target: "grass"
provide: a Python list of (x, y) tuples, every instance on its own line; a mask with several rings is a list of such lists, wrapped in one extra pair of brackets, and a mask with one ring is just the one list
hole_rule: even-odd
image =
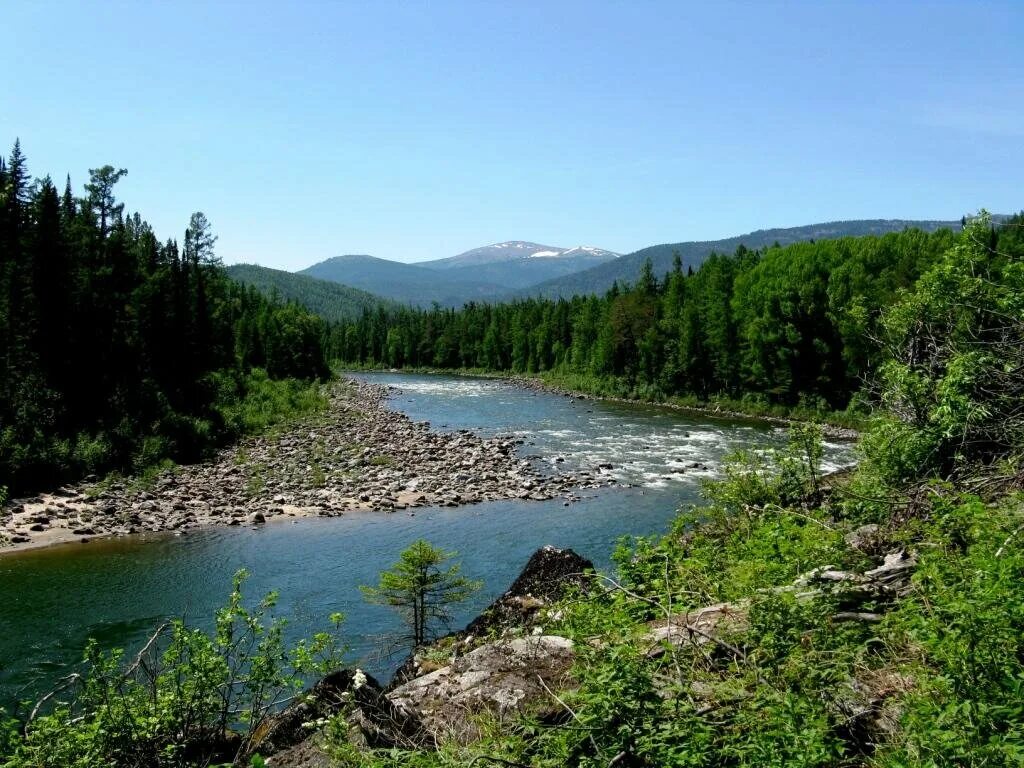
[[(347, 728), (327, 728), (328, 747), (343, 765), (371, 767), (488, 764), (553, 768), (566, 765), (600, 768), (613, 764), (636, 766), (866, 768), (1021, 766), (1024, 756), (1024, 498), (1017, 493), (989, 503), (947, 487), (934, 487), (925, 513), (906, 517), (904, 498), (875, 509), (883, 547), (872, 556), (852, 546), (845, 537), (865, 519), (846, 515), (847, 501), (840, 493), (815, 506), (791, 494), (796, 455), (782, 453), (755, 483), (738, 470), (710, 489), (711, 505), (682, 511), (667, 534), (623, 540), (615, 555), (616, 575), (550, 608), (542, 619), (545, 631), (574, 639), (577, 653), (572, 682), (549, 703), (567, 716), (502, 715), (470, 743), (442, 742), (437, 750), (359, 751), (347, 743)], [(881, 552), (913, 551), (919, 564), (901, 600), (852, 596), (840, 589), (791, 589), (798, 576), (823, 566), (861, 573), (877, 565)], [(712, 641), (651, 648), (647, 627), (663, 622), (666, 611), (676, 614), (727, 601), (732, 619)], [(861, 610), (868, 619), (839, 620), (842, 611)], [(796, 481), (813, 488), (811, 472)]]
[(264, 371), (256, 370), (244, 378), (236, 392), (222, 396), (218, 409), (230, 431), (238, 436), (264, 433), (273, 428), (306, 416), (327, 410), (328, 402), (323, 385), (318, 382), (308, 382), (291, 379), (270, 379)]

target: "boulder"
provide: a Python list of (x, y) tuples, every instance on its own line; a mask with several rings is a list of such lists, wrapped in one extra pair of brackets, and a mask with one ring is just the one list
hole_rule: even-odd
[[(317, 753), (307, 742), (312, 731), (321, 729), (327, 719), (345, 710), (349, 712), (348, 719), (352, 728), (350, 735), (354, 742), (372, 748), (416, 747), (426, 744), (426, 734), (418, 719), (390, 702), (384, 695), (380, 685), (373, 677), (359, 670), (342, 669), (329, 674), (273, 719), (266, 727), (256, 734), (247, 751), (247, 756), (257, 753), (264, 757), (273, 756), (288, 750), (306, 756)], [(284, 760), (273, 760), (272, 765), (286, 764)], [(305, 744), (307, 748), (293, 750), (299, 744)]]
[[(435, 651), (443, 647), (453, 655), (468, 651), (475, 647), (472, 641), (478, 638), (485, 638), (492, 633), (507, 633), (513, 630), (527, 629), (534, 624), (541, 609), (564, 596), (570, 588), (585, 588), (592, 583), (594, 566), (592, 562), (571, 550), (545, 546), (535, 551), (526, 565), (507, 591), (486, 608), (461, 631), (450, 633), (439, 639), (433, 646)], [(407, 657), (395, 673), (389, 686), (390, 690), (437, 668), (435, 664), (425, 663), (424, 654), (416, 653)]]
[(536, 551), (508, 590), (468, 625), (464, 631), (464, 635), (481, 635), (493, 630), (501, 630), (516, 627), (524, 627), (531, 623), (541, 607), (560, 599), (572, 588), (584, 589), (592, 583), (594, 567), (593, 563), (570, 549), (560, 549), (546, 545)]
[(404, 712), (414, 712), (426, 730), (440, 739), (453, 738), (465, 742), (478, 737), (479, 715), (489, 712), (501, 716), (528, 710), (543, 714), (559, 706), (550, 692), (565, 688), (575, 656), (572, 641), (560, 636), (539, 635), (499, 640), (479, 646), (446, 666), (411, 680), (388, 692), (387, 699)]

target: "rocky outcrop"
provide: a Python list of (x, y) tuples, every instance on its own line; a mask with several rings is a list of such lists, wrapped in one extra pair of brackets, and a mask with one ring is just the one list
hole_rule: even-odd
[(161, 474), (144, 488), (130, 482), (64, 488), (48, 495), (13, 501), (0, 510), (0, 546), (42, 544), (104, 536), (163, 531), (183, 532), (203, 525), (255, 525), (298, 516), (333, 516), (360, 510), (391, 512), (425, 506), (451, 506), (503, 499), (545, 500), (564, 495), (571, 502), (576, 490), (615, 482), (595, 469), (565, 470), (553, 474), (516, 454), (517, 438), (481, 438), (466, 431), (438, 432), (387, 407), (389, 388), (352, 380), (332, 384), (327, 412), (281, 431), (246, 439), (221, 453), (210, 463), (179, 467)]
[(593, 583), (594, 564), (571, 549), (560, 549), (550, 546), (544, 546), (535, 552), (508, 590), (487, 607), (462, 630), (448, 634), (439, 640), (430, 648), (410, 655), (400, 666), (393, 678), (392, 687), (400, 685), (412, 679), (438, 669), (437, 656), (442, 655), (448, 661), (468, 652), (491, 636), (536, 630), (539, 626), (542, 609), (563, 598), (571, 589), (585, 589)]
[(560, 549), (546, 545), (536, 551), (508, 590), (487, 608), (465, 628), (464, 634), (479, 635), (495, 630), (532, 626), (534, 619), (542, 608), (561, 599), (572, 589), (585, 589), (593, 583), (594, 564), (571, 549)]
[[(444, 638), (442, 642), (406, 662), (405, 676), (385, 692), (373, 678), (359, 671), (341, 670), (321, 680), (307, 695), (284, 711), (254, 740), (249, 752), (271, 757), (267, 764), (292, 768), (315, 768), (328, 764), (310, 731), (340, 712), (346, 712), (351, 743), (371, 748), (420, 747), (454, 739), (462, 741), (476, 737), (477, 717), (487, 711), (500, 716), (531, 710), (542, 715), (556, 712), (558, 704), (552, 692), (566, 687), (575, 655), (571, 639), (544, 634), (536, 622), (540, 609), (563, 597), (570, 588), (584, 588), (591, 583), (593, 564), (573, 551), (546, 546), (536, 551), (510, 588), (464, 630)], [(438, 654), (445, 656), (448, 663), (436, 663)], [(503, 633), (503, 637), (487, 640), (485, 636)], [(427, 668), (426, 655), (434, 659)]]
[(566, 685), (575, 656), (571, 639), (553, 635), (538, 635), (503, 639), (484, 644), (457, 658), (449, 665), (414, 679), (388, 692), (387, 698), (405, 711), (414, 712), (426, 728), (440, 741), (468, 741), (478, 736), (477, 725), (479, 715), (488, 712), (501, 716), (532, 710), (557, 708), (557, 703), (552, 694)]
[(549, 719), (558, 713), (560, 706), (553, 692), (566, 687), (574, 657), (572, 641), (558, 636), (539, 635), (498, 640), (480, 646), (448, 665), (385, 693), (369, 678), (357, 686), (361, 672), (338, 672), (328, 688), (337, 692), (322, 700), (313, 688), (311, 705), (304, 702), (286, 710), (261, 740), (255, 741), (247, 754), (261, 753), (274, 768), (321, 768), (331, 765), (321, 746), (321, 736), (309, 729), (323, 727), (327, 718), (345, 712), (350, 743), (366, 748), (430, 748), (453, 740), (465, 743), (479, 736), (479, 716), (488, 712), (501, 717), (529, 711)]
[[(369, 747), (418, 746), (427, 748), (450, 741), (469, 742), (478, 736), (479, 715), (488, 713), (501, 718), (526, 711), (549, 723), (568, 715), (558, 693), (571, 686), (575, 649), (570, 639), (542, 631), (539, 609), (564, 594), (569, 585), (587, 586), (590, 563), (569, 550), (546, 547), (536, 552), (510, 589), (464, 631), (420, 655), (420, 659), (435, 658), (438, 652), (450, 655), (446, 663), (423, 669), (384, 692), (370, 679), (354, 691), (352, 673), (338, 673), (347, 693), (329, 698), (346, 709), (351, 742)], [(827, 566), (812, 570), (776, 592), (790, 592), (800, 601), (828, 595), (841, 597), (835, 620), (875, 621), (875, 613), (857, 611), (857, 606), (869, 601), (876, 609), (906, 594), (917, 559), (902, 551), (885, 554), (879, 566), (860, 573), (843, 571)], [(638, 639), (649, 646), (649, 654), (654, 657), (683, 646), (707, 646), (732, 658), (745, 658), (743, 632), (747, 625), (748, 601), (712, 605), (652, 621)], [(898, 720), (900, 696), (912, 687), (914, 681), (884, 670), (866, 670), (858, 677), (842, 683), (827, 697), (831, 706), (842, 715), (850, 731), (844, 739), (864, 750), (884, 738)], [(290, 768), (318, 768), (315, 739), (283, 751), (269, 763)], [(321, 709), (299, 709), (280, 732), (290, 734), (302, 733), (293, 724), (323, 714)], [(540, 603), (521, 615), (517, 601), (530, 595)], [(469, 631), (473, 627), (491, 633), (491, 639), (483, 641)], [(702, 696), (699, 686), (692, 691), (696, 700)], [(516, 625), (517, 615), (527, 618)]]

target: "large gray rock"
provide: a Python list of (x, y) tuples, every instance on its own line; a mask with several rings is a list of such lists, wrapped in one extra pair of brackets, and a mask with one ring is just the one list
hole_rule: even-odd
[(565, 687), (575, 657), (572, 640), (559, 636), (538, 635), (500, 640), (480, 646), (446, 666), (411, 680), (389, 692), (386, 697), (402, 711), (415, 712), (425, 728), (440, 739), (471, 740), (479, 735), (476, 724), (478, 715), (488, 712), (501, 716), (528, 710), (543, 711), (558, 707), (551, 693)]
[[(594, 567), (592, 562), (570, 549), (559, 549), (549, 545), (536, 550), (508, 590), (485, 609), (462, 630), (440, 638), (430, 650), (458, 655), (478, 645), (480, 640), (489, 636), (531, 631), (538, 623), (542, 609), (565, 596), (572, 589), (587, 589), (592, 583)], [(425, 661), (427, 654), (423, 652), (409, 655), (397, 670), (389, 687), (392, 688), (436, 669), (436, 663)]]

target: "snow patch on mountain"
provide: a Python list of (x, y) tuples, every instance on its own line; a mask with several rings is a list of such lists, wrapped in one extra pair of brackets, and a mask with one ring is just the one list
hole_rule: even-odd
[(607, 250), (591, 246), (585, 246), (581, 245), (573, 248), (567, 249), (561, 252), (560, 256), (564, 257), (583, 256), (597, 256), (609, 258), (617, 258), (621, 255)]

